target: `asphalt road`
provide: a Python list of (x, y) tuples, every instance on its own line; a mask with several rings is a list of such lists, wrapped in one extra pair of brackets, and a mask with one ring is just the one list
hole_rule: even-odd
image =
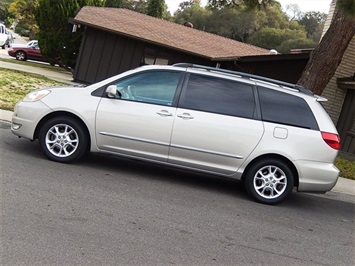
[(0, 123), (1, 231), (1, 265), (252, 265), (355, 265), (355, 196), (333, 192), (322, 195), (295, 193), (283, 204), (276, 206), (267, 206), (250, 201), (239, 182), (185, 172), (134, 161), (99, 155), (92, 155), (80, 162), (68, 165), (51, 162), (44, 158), (37, 143), (18, 138), (11, 134), (8, 123)]

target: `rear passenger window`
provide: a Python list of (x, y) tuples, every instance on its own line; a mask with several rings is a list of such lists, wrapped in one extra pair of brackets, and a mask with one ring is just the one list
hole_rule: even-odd
[(261, 106), (262, 118), (265, 121), (278, 123), (288, 125), (317, 130), (318, 126), (314, 116), (310, 108), (304, 99), (296, 96), (281, 92), (261, 87), (258, 88)]
[(239, 83), (234, 81), (201, 75), (191, 74), (186, 88), (183, 92), (179, 103), (179, 107), (189, 109), (215, 113), (248, 118), (252, 118), (254, 113), (255, 104), (252, 86)]

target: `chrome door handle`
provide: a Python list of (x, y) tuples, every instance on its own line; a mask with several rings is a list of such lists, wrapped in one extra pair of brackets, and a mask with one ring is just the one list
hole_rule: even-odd
[(176, 116), (180, 117), (178, 118), (187, 119), (191, 119), (195, 118), (188, 113), (184, 113)]
[(170, 113), (166, 110), (162, 110), (159, 112), (157, 112), (157, 114), (163, 117), (167, 117), (172, 116), (174, 115)]

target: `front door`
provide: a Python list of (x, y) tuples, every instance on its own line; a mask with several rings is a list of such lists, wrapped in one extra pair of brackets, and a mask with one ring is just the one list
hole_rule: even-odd
[(99, 149), (111, 152), (161, 161), (167, 161), (172, 128), (177, 107), (173, 107), (173, 103), (175, 95), (181, 76), (181, 72), (169, 71), (150, 71), (136, 74), (118, 81), (114, 84), (116, 87), (116, 98), (103, 97), (98, 107), (96, 119), (96, 136)]

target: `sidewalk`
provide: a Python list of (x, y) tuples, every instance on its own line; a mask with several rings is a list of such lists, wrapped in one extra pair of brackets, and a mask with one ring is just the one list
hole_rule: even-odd
[(13, 112), (5, 110), (0, 109), (0, 121), (3, 122), (3, 121), (7, 122), (11, 122)]
[(332, 190), (332, 191), (337, 192), (344, 193), (352, 195), (355, 195), (355, 181), (353, 180), (348, 179), (340, 177), (339, 178), (336, 185)]
[[(338, 192), (347, 194), (351, 195), (355, 195), (355, 181), (353, 180), (348, 179), (340, 177), (339, 177), (338, 181), (336, 185), (332, 190), (334, 192)], [(0, 108), (0, 121), (10, 122), (11, 121), (12, 113), (11, 111), (1, 110)]]

